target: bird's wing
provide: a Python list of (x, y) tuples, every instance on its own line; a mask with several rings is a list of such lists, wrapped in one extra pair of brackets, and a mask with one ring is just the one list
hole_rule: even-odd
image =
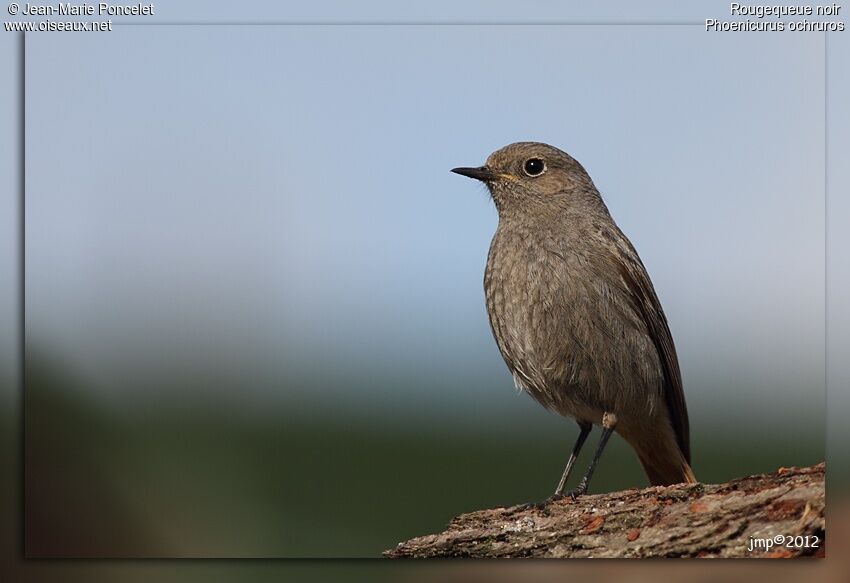
[(690, 463), (689, 422), (676, 351), (666, 318), (645, 268), (631, 245), (626, 242), (630, 253), (618, 253), (616, 260), (618, 270), (629, 292), (630, 300), (637, 313), (642, 319), (659, 356), (663, 372), (664, 382), (663, 391), (671, 423), (676, 435), (678, 444), (686, 460)]

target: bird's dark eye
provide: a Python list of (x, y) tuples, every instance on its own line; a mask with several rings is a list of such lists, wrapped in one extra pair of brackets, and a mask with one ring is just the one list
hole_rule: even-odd
[(546, 168), (545, 164), (543, 160), (539, 158), (531, 158), (526, 160), (523, 167), (526, 174), (533, 177), (538, 176), (544, 172)]

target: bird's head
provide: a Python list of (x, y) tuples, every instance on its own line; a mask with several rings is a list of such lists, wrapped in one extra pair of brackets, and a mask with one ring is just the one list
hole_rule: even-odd
[(491, 154), (483, 166), (454, 168), (452, 172), (482, 181), (487, 186), (500, 213), (521, 211), (550, 207), (561, 208), (579, 205), (585, 200), (601, 199), (585, 169), (570, 155), (550, 145), (534, 142), (517, 142), (504, 147)]

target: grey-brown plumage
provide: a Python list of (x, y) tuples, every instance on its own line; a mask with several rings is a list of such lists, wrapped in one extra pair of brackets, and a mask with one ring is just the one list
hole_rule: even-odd
[(511, 144), (493, 153), (482, 167), (453, 169), (457, 173), (484, 181), (498, 210), (499, 223), (489, 251), (484, 280), (487, 312), (497, 345), (518, 386), (546, 408), (577, 420), (581, 431), (555, 495), (559, 496), (592, 424), (603, 425), (603, 435), (591, 465), (574, 495), (584, 492), (611, 431), (616, 431), (634, 448), (653, 485), (696, 481), (690, 467), (688, 418), (676, 354), (668, 324), (649, 277), (634, 248), (615, 223), (585, 169), (569, 155), (547, 144), (527, 142)]

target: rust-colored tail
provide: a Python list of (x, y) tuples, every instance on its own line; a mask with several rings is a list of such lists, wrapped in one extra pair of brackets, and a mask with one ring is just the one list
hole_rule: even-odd
[(652, 485), (668, 485), (680, 483), (696, 483), (696, 479), (690, 465), (686, 462), (682, 456), (680, 459), (664, 459), (654, 456), (650, 457), (638, 456), (648, 477)]
[(652, 485), (668, 485), (680, 483), (696, 483), (696, 478), (688, 461), (671, 433), (662, 432), (650, 440), (632, 444), (645, 471)]

